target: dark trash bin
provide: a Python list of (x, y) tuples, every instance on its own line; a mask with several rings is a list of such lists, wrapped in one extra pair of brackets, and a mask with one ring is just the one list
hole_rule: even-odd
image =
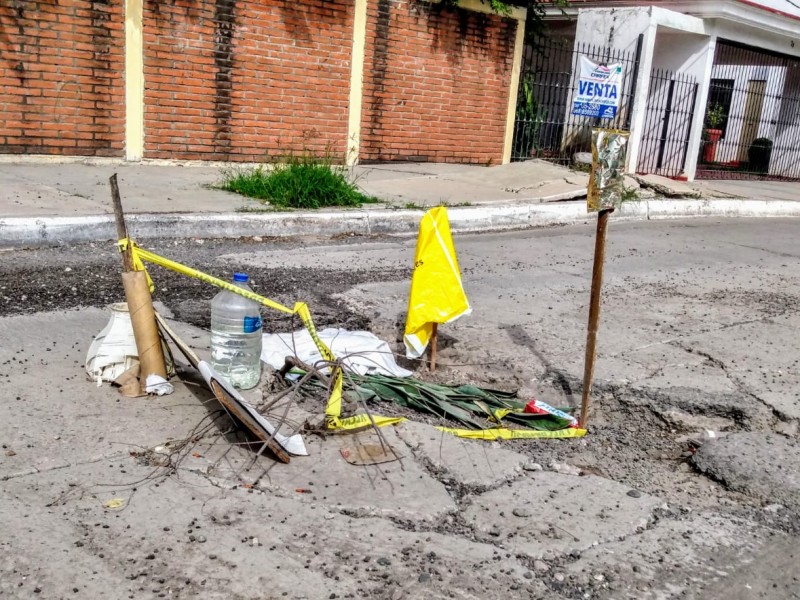
[(773, 142), (767, 138), (758, 138), (753, 141), (748, 150), (749, 170), (753, 172), (762, 173), (768, 173), (773, 145)]

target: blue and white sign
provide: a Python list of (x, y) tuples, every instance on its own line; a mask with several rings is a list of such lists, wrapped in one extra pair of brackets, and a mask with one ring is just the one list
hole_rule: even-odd
[(572, 114), (578, 116), (612, 119), (616, 116), (620, 104), (622, 77), (623, 73), (621, 64), (603, 65), (596, 64), (585, 56), (579, 56), (579, 76), (577, 93), (573, 102)]

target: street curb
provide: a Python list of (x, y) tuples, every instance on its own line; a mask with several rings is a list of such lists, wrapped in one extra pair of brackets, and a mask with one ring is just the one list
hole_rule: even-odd
[[(364, 211), (305, 211), (273, 213), (158, 213), (132, 214), (127, 217), (130, 234), (137, 239), (160, 238), (232, 238), (252, 236), (277, 237), (312, 235), (334, 236), (338, 235), (415, 234), (424, 210), (381, 209)], [(585, 223), (594, 220), (587, 214), (585, 202), (561, 202), (448, 208), (451, 230), (459, 232), (483, 232)], [(777, 200), (731, 199), (662, 199), (634, 201), (624, 204), (614, 218), (628, 220), (646, 220), (706, 217), (800, 217), (800, 202)], [(0, 248), (38, 247), (74, 243), (107, 241), (116, 239), (113, 215), (96, 216), (0, 218)]]

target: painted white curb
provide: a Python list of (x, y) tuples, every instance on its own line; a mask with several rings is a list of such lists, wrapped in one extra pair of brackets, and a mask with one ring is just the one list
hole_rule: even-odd
[[(130, 234), (137, 239), (158, 238), (231, 238), (251, 236), (274, 237), (353, 234), (362, 235), (416, 233), (423, 210), (399, 210), (384, 209), (364, 211), (303, 211), (279, 213), (207, 213), (201, 214), (155, 213), (128, 215)], [(493, 231), (585, 223), (594, 221), (593, 215), (587, 214), (584, 202), (542, 204), (488, 205), (448, 208), (452, 231), (469, 232)], [(800, 202), (769, 200), (702, 199), (698, 200), (643, 200), (625, 204), (613, 218), (635, 220), (710, 217), (800, 217)], [(113, 215), (96, 216), (67, 217), (0, 218), (0, 247), (24, 247), (111, 240), (116, 239)]]

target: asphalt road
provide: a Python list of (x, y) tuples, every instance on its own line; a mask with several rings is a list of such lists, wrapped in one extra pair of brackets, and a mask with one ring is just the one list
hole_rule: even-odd
[[(457, 440), (432, 429), (427, 418), (384, 431), (387, 439), (405, 458), (379, 469), (351, 467), (338, 454), (348, 438), (306, 436), (311, 456), (284, 466), (251, 455), (215, 420), (199, 437), (192, 428), (214, 413), (205, 394), (187, 373), (171, 397), (128, 400), (86, 381), (81, 367), (91, 338), (107, 320), (106, 304), (122, 299), (114, 248), (86, 246), (0, 253), (0, 443), (0, 597), (74, 597), (339, 598), (797, 598), (800, 495), (798, 434), (800, 361), (800, 220), (707, 220), (611, 223), (590, 432), (583, 440), (490, 444)], [(579, 401), (594, 228), (566, 227), (488, 235), (457, 236), (456, 245), (473, 314), (441, 328), (440, 368), (434, 376), (418, 363), (419, 377), (516, 389), (556, 404)], [(149, 248), (222, 277), (242, 268), (251, 273), (261, 293), (285, 303), (306, 300), (319, 324), (369, 328), (398, 348), (416, 242), (412, 238), (351, 238), (283, 241), (158, 240)], [(169, 308), (196, 345), (203, 349), (212, 289), (154, 268), (155, 298)], [(182, 438), (192, 440), (174, 473), (161, 469), (151, 449)], [(286, 331), (293, 323), (267, 314), (270, 331)], [(104, 505), (115, 498), (124, 501), (119, 510)]]

